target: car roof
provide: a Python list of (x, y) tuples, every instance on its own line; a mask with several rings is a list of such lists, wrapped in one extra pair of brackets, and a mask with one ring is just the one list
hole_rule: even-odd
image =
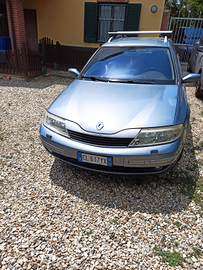
[(125, 46), (131, 46), (156, 47), (170, 47), (170, 43), (169, 40), (165, 41), (164, 42), (164, 38), (160, 37), (122, 37), (120, 38), (116, 38), (102, 45), (102, 47), (106, 47)]

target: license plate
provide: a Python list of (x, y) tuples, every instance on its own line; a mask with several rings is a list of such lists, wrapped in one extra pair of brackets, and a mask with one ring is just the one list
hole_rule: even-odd
[(100, 156), (93, 155), (82, 153), (78, 153), (78, 161), (83, 162), (94, 164), (96, 164), (106, 166), (112, 166), (112, 158)]

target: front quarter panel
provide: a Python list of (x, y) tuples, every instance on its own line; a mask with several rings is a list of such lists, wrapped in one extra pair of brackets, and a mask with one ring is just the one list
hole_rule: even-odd
[(186, 118), (187, 118), (189, 122), (189, 115), (190, 110), (188, 105), (187, 102), (187, 98), (185, 88), (185, 86), (183, 85), (179, 87), (177, 103), (176, 112), (174, 121), (174, 125), (177, 125), (185, 122)]
[(174, 58), (174, 62), (177, 73), (177, 84), (178, 82), (177, 98), (176, 111), (174, 119), (174, 125), (176, 125), (184, 123), (186, 119), (187, 118), (189, 122), (190, 113), (190, 109), (187, 103), (187, 99), (185, 86), (182, 82), (183, 73), (182, 70), (179, 60), (176, 56), (176, 55), (173, 44), (172, 43), (171, 50)]

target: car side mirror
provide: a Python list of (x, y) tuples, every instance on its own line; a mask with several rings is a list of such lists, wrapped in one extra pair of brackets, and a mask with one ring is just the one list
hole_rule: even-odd
[(191, 73), (182, 78), (182, 82), (185, 83), (193, 83), (199, 81), (200, 81), (201, 77), (201, 75), (199, 74)]
[(69, 74), (75, 78), (79, 76), (79, 74), (80, 74), (78, 70), (74, 68), (69, 68), (71, 69), (68, 69)]

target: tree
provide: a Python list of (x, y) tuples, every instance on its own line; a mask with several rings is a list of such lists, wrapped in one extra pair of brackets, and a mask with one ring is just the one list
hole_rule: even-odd
[(203, 1), (201, 0), (188, 0), (187, 2), (189, 10), (190, 10), (190, 17), (197, 18), (203, 18)]
[(173, 17), (178, 17), (179, 13), (179, 6), (177, 2), (177, 0), (171, 0), (173, 1), (166, 0), (165, 4), (167, 9), (170, 11), (170, 16)]
[(186, 17), (195, 18), (203, 18), (203, 0), (166, 0), (165, 4), (167, 9), (170, 10), (170, 16), (173, 17)]

